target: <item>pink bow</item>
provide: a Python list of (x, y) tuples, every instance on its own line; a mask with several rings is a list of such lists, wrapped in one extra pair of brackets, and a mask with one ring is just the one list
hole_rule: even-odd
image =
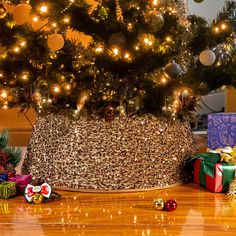
[(45, 183), (40, 186), (34, 186), (30, 184), (29, 183), (25, 189), (25, 198), (28, 202), (32, 202), (33, 200), (33, 196), (37, 194), (41, 194), (42, 195), (46, 198), (50, 198), (52, 192), (52, 188), (49, 184)]

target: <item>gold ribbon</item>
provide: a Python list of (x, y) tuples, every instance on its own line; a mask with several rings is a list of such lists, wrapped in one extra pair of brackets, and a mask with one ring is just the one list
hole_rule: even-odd
[(123, 15), (122, 10), (119, 3), (119, 0), (115, 0), (116, 4), (116, 13), (117, 21), (119, 22), (123, 22)]
[(208, 147), (207, 151), (212, 153), (216, 153), (220, 154), (221, 160), (219, 161), (224, 162), (231, 164), (236, 164), (236, 146), (232, 148), (230, 147), (218, 148), (215, 150), (209, 149)]

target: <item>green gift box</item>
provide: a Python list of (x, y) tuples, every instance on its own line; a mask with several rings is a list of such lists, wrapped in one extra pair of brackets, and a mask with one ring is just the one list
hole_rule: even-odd
[(16, 195), (16, 183), (12, 182), (2, 182), (4, 183), (0, 184), (0, 198), (7, 199), (12, 197)]

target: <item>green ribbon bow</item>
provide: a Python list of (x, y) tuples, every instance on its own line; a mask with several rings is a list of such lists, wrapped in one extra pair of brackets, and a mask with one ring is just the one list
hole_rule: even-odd
[(12, 182), (2, 182), (4, 183), (0, 184), (0, 198), (2, 198), (7, 199), (16, 195), (16, 183)]
[(206, 174), (214, 178), (215, 174), (215, 166), (217, 163), (221, 163), (222, 165), (223, 172), (222, 175), (222, 184), (223, 188), (222, 192), (226, 192), (230, 183), (235, 177), (235, 168), (234, 164), (230, 164), (225, 162), (220, 162), (221, 158), (219, 154), (217, 153), (199, 153), (201, 154), (196, 154), (192, 160), (201, 159), (202, 159), (200, 167), (200, 171), (199, 176), (200, 182), (202, 186), (206, 187), (206, 180), (205, 176)]

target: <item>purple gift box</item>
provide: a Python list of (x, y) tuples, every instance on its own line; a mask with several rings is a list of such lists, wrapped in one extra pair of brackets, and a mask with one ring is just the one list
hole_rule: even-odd
[(8, 181), (13, 182), (14, 182), (18, 185), (17, 186), (19, 193), (24, 194), (24, 189), (25, 191), (26, 186), (32, 182), (32, 176), (30, 175), (15, 175), (17, 176), (8, 179)]
[(208, 114), (208, 147), (213, 150), (222, 147), (230, 146), (233, 147), (236, 145), (236, 113), (216, 113), (212, 114)]

